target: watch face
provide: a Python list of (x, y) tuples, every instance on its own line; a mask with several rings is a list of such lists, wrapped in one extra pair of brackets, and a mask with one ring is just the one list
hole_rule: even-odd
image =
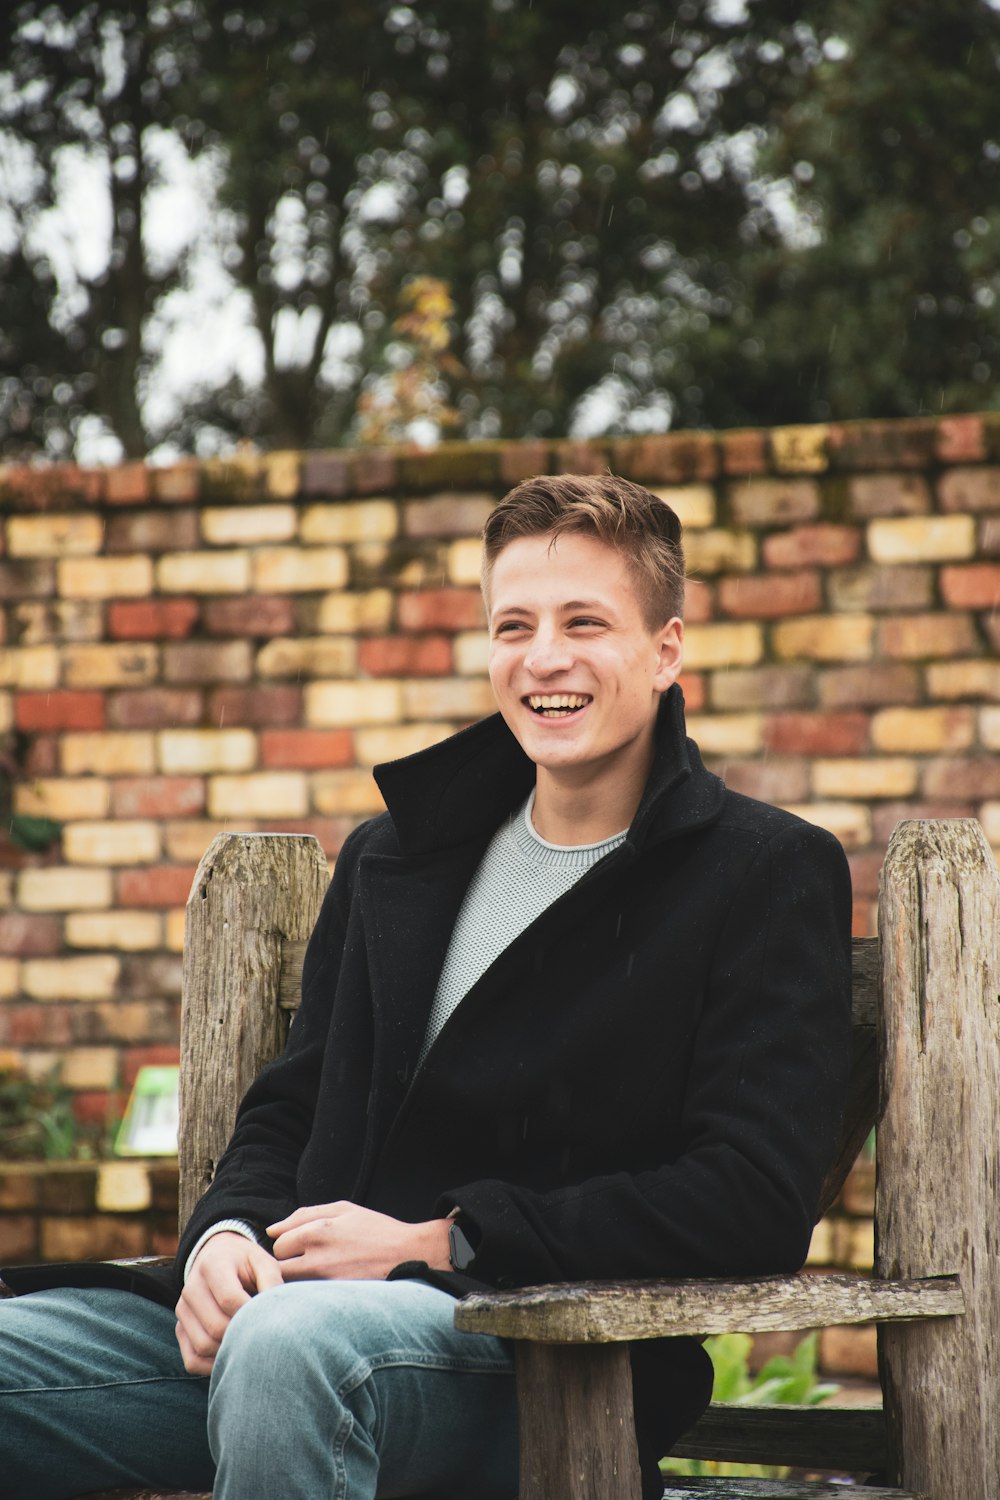
[(453, 1269), (460, 1272), (468, 1270), (475, 1258), (475, 1253), (465, 1233), (457, 1222), (453, 1222), (449, 1228), (450, 1258)]

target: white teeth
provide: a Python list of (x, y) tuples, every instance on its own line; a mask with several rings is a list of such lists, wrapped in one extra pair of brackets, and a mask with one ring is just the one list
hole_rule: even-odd
[(527, 701), (532, 710), (537, 712), (574, 710), (586, 706), (589, 698), (574, 694), (552, 694), (550, 695), (528, 695)]

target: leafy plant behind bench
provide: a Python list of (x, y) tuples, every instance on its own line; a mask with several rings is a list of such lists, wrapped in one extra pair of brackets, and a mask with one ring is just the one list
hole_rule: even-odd
[(91, 1159), (98, 1155), (100, 1128), (81, 1125), (75, 1117), (72, 1106), (73, 1094), (60, 1080), (58, 1067), (53, 1069), (43, 1078), (36, 1079), (16, 1070), (0, 1070), (0, 1152), (5, 1160), (39, 1160), (56, 1161)]
[[(736, 1333), (719, 1335), (706, 1340), (705, 1347), (712, 1360), (715, 1372), (713, 1401), (749, 1405), (789, 1404), (813, 1406), (840, 1389), (834, 1384), (821, 1382), (817, 1376), (818, 1336), (814, 1331), (802, 1339), (791, 1355), (777, 1355), (768, 1360), (756, 1374), (751, 1373), (749, 1362), (753, 1341), (749, 1335)], [(660, 1461), (664, 1475), (783, 1478), (788, 1470), (777, 1466), (727, 1464), (709, 1460), (667, 1458)]]

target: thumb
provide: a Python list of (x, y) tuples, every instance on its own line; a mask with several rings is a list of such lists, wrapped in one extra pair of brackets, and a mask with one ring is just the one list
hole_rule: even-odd
[(250, 1259), (251, 1274), (256, 1291), (260, 1292), (268, 1288), (283, 1285), (282, 1271), (273, 1256), (267, 1251), (260, 1247), (254, 1247), (254, 1253)]

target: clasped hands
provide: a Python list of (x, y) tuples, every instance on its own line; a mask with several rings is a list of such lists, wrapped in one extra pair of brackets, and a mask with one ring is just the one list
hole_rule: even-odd
[(191, 1374), (209, 1375), (226, 1329), (233, 1316), (254, 1294), (287, 1281), (326, 1279), (383, 1280), (396, 1265), (409, 1260), (421, 1260), (437, 1270), (450, 1268), (447, 1218), (411, 1224), (348, 1202), (306, 1206), (266, 1228), (273, 1243), (273, 1254), (238, 1233), (223, 1231), (208, 1240), (197, 1256), (176, 1308), (176, 1334), (186, 1370)]

